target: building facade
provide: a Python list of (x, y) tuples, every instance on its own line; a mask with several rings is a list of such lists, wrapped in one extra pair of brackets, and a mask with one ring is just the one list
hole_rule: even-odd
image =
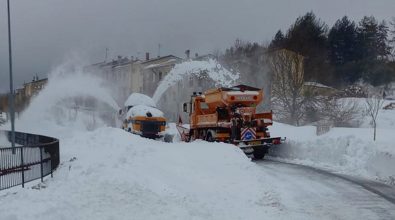
[[(35, 76), (31, 82), (25, 83), (24, 82), (23, 87), (16, 89), (15, 92), (14, 100), (15, 110), (16, 113), (22, 112), (29, 104), (31, 99), (32, 98), (40, 92), (45, 86), (48, 82), (48, 78), (40, 79), (36, 76)], [(9, 93), (7, 94), (0, 95), (0, 112), (8, 112), (9, 110), (8, 101), (9, 103)]]
[(110, 62), (103, 62), (94, 64), (85, 68), (85, 71), (90, 72), (103, 78), (109, 86), (115, 93), (116, 100), (121, 107), (130, 94), (136, 92), (145, 94), (151, 96), (153, 95), (159, 83), (170, 71), (174, 66), (176, 64), (182, 61), (181, 58), (171, 55), (150, 59), (148, 52), (144, 61), (132, 58), (128, 58), (119, 56), (117, 59)]
[(48, 78), (42, 79), (38, 79), (38, 77), (36, 77), (30, 82), (29, 83), (25, 83), (21, 91), (24, 91), (24, 95), (29, 98), (32, 97), (40, 92), (45, 86), (48, 82)]
[(172, 55), (161, 57), (153, 59), (149, 59), (145, 61), (140, 63), (140, 75), (142, 76), (143, 84), (142, 92), (145, 94), (152, 97), (159, 83), (171, 70), (176, 64), (181, 62), (182, 59)]

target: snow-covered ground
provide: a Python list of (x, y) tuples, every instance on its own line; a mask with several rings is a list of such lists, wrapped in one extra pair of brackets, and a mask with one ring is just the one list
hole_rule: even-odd
[(7, 114), (5, 112), (1, 112), (0, 110), (0, 125), (4, 123), (6, 120), (7, 122)]
[[(373, 142), (373, 128), (371, 128), (369, 116), (363, 118), (361, 128), (333, 128), (326, 134), (319, 136), (316, 135), (316, 128), (312, 126), (295, 127), (288, 125), (277, 123), (270, 129), (273, 136), (283, 136), (287, 137), (286, 143), (271, 150), (271, 156), (279, 159), (327, 169), (338, 172), (365, 177), (382, 181), (391, 184), (395, 184), (395, 140), (394, 136), (395, 132), (395, 110), (380, 110), (378, 118), (377, 140)], [(363, 105), (364, 100), (360, 99), (360, 104)]]
[(18, 193), (0, 196), (2, 219), (253, 219), (257, 216), (274, 216), (280, 212), (274, 188), (269, 181), (259, 178), (263, 174), (243, 154), (240, 150), (229, 145), (223, 144), (208, 144), (199, 142), (188, 144), (169, 144), (142, 138), (116, 128), (101, 128), (91, 132), (82, 132), (72, 138), (61, 138), (61, 154), (62, 162), (53, 179), (48, 179), (42, 189), (16, 189)]
[[(349, 184), (339, 183), (335, 180), (326, 180), (321, 183), (319, 177), (306, 176), (297, 172), (277, 169), (273, 166), (262, 166), (251, 161), (241, 150), (229, 144), (198, 141), (191, 143), (166, 143), (143, 138), (116, 128), (109, 127), (105, 120), (95, 118), (95, 126), (87, 126), (92, 120), (91, 115), (81, 112), (70, 120), (67, 107), (62, 105), (62, 101), (68, 98), (88, 95), (113, 107), (115, 114), (118, 109), (99, 80), (93, 77), (79, 73), (66, 74), (60, 71), (50, 78), (48, 86), (34, 99), (30, 107), (17, 121), (17, 130), (52, 136), (60, 138), (60, 152), (61, 164), (54, 174), (54, 178), (47, 177), (44, 184), (31, 183), (24, 189), (17, 187), (0, 192), (0, 220), (42, 219), (93, 219), (97, 220), (120, 219), (331, 219), (376, 219), (383, 210), (389, 210), (387, 214), (393, 216), (391, 204), (384, 202), (379, 198)], [(305, 127), (297, 128), (276, 123), (271, 130), (272, 135), (288, 136), (288, 143), (278, 148), (276, 156), (291, 160), (298, 160), (318, 166), (327, 165), (331, 168), (344, 167), (346, 172), (357, 172), (371, 176), (366, 164), (382, 152), (387, 152), (392, 157), (389, 137), (384, 140), (384, 134), (390, 132), (385, 129), (379, 131), (379, 141), (371, 148), (367, 129), (335, 129), (325, 135), (316, 138), (314, 127)], [(383, 177), (391, 175), (391, 169), (382, 169), (378, 161), (373, 161), (376, 168), (384, 173)], [(169, 124), (169, 133), (175, 132), (174, 124)], [(352, 201), (361, 197), (361, 203), (355, 205)], [(384, 161), (380, 155), (380, 162), (389, 166), (391, 162)], [(374, 202), (364, 203), (367, 198)], [(337, 202), (342, 201), (350, 196), (346, 202)]]
[(116, 128), (103, 127), (96, 130), (76, 133), (71, 137), (61, 137), (61, 165), (55, 173), (53, 179), (47, 177), (44, 184), (23, 189), (18, 187), (0, 192), (0, 210), (3, 220), (41, 219), (205, 219), (349, 219), (355, 217), (361, 219), (378, 219), (378, 216), (395, 216), (391, 204), (370, 193), (338, 180), (271, 164), (254, 164), (238, 149), (231, 145), (198, 141), (191, 143), (164, 143), (139, 137)]
[[(79, 113), (73, 120), (69, 120), (67, 107), (61, 104), (63, 99), (72, 97), (90, 95), (102, 102), (113, 103), (106, 95), (106, 90), (100, 86), (100, 81), (92, 77), (76, 72), (65, 75), (61, 70), (52, 75), (47, 86), (33, 101), (31, 105), (16, 123), (17, 130), (52, 136), (60, 138), (60, 152), (61, 164), (55, 173), (53, 179), (47, 178), (39, 189), (27, 187), (23, 189), (17, 187), (0, 192), (0, 207), (1, 219), (11, 220), (20, 219), (253, 219), (259, 216), (276, 216), (282, 212), (274, 186), (264, 178), (261, 170), (246, 157), (242, 151), (231, 145), (200, 142), (188, 143), (167, 143), (146, 139), (126, 132), (118, 128), (107, 127), (105, 121), (96, 118), (96, 127), (87, 126), (91, 119), (90, 115)], [(73, 91), (76, 82), (80, 87)], [(3, 128), (9, 128), (8, 124)]]

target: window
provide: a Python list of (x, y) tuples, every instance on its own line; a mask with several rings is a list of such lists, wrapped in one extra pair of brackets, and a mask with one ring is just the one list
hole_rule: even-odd
[(209, 109), (209, 108), (208, 104), (204, 102), (200, 102), (200, 108), (203, 110)]

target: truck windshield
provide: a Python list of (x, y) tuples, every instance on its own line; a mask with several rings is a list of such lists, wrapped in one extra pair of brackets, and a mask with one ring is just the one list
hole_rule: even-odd
[(209, 109), (209, 105), (208, 107), (207, 103), (203, 102), (200, 102), (200, 108), (203, 110)]

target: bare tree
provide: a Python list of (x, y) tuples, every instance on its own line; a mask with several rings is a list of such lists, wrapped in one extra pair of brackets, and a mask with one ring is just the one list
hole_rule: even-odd
[(360, 114), (359, 106), (355, 100), (350, 98), (346, 99), (339, 99), (335, 97), (323, 97), (321, 100), (319, 110), (320, 108), (320, 115), (324, 118), (330, 122), (336, 127), (345, 127), (352, 126), (352, 122), (356, 120)]
[(292, 51), (282, 49), (270, 53), (268, 61), (272, 71), (272, 83), (271, 87), (272, 103), (272, 108), (276, 111), (276, 115), (286, 122), (298, 126), (306, 113), (305, 109), (309, 102), (309, 98), (311, 98), (313, 94), (304, 88), (304, 69), (303, 64), (304, 60), (303, 56)]
[(392, 21), (390, 23), (391, 27), (392, 25), (392, 30), (390, 30), (390, 32), (392, 36), (390, 39), (390, 43), (392, 44), (392, 54), (394, 61), (395, 59), (395, 17), (392, 17)]
[(372, 96), (368, 96), (365, 100), (365, 114), (369, 116), (372, 120), (372, 122), (374, 130), (373, 140), (375, 141), (376, 140), (376, 136), (377, 118), (378, 114), (380, 109), (382, 108), (384, 101), (379, 95), (370, 95)]

